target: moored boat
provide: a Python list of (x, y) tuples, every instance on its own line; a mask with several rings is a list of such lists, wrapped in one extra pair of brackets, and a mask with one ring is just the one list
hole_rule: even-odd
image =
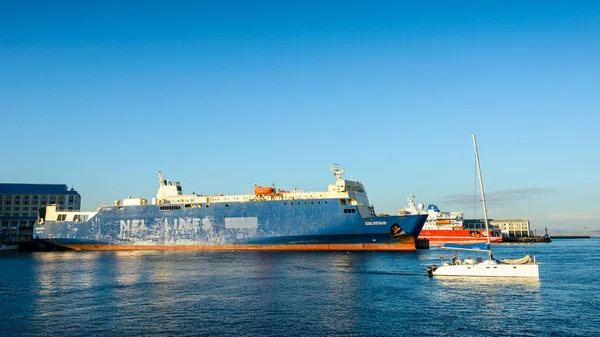
[(0, 251), (13, 251), (18, 250), (19, 246), (17, 245), (5, 245), (1, 243), (0, 244)]
[(465, 228), (464, 221), (463, 212), (443, 212), (434, 204), (430, 204), (425, 211), (422, 202), (415, 206), (414, 195), (408, 196), (408, 206), (398, 211), (398, 214), (428, 214), (427, 220), (419, 235), (419, 239), (425, 239), (429, 240), (430, 245), (441, 245), (445, 243), (480, 243), (487, 242), (488, 235), (491, 243), (498, 243), (502, 242), (502, 236), (500, 230), (496, 229), (490, 229), (486, 230), (484, 226), (480, 228)]
[(374, 207), (369, 202), (364, 186), (358, 181), (342, 179), (343, 170), (334, 164), (331, 169), (337, 180), (329, 185), (327, 191), (307, 192), (296, 190), (284, 191), (271, 187), (256, 186), (254, 195), (222, 195), (210, 196), (193, 194), (183, 195), (181, 184), (166, 181), (159, 171), (159, 190), (150, 205), (145, 198), (128, 198), (109, 206), (102, 206), (92, 212), (58, 210), (54, 204), (44, 209), (34, 229), (34, 237), (47, 243), (73, 249), (92, 250), (276, 250), (416, 250), (415, 242), (427, 218), (426, 214), (417, 214), (377, 216)]

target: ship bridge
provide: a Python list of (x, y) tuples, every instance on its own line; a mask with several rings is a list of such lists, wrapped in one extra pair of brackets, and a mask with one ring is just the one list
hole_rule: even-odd
[(182, 195), (182, 188), (179, 182), (171, 183), (173, 182), (165, 180), (160, 170), (158, 173), (159, 185), (159, 189), (156, 195), (156, 200), (159, 200), (174, 196)]
[(348, 180), (342, 179), (342, 174), (345, 172), (344, 169), (339, 169), (339, 165), (335, 164), (330, 168), (336, 177), (336, 182), (333, 184), (329, 184), (328, 191), (333, 194), (346, 194), (351, 203), (355, 200), (357, 205), (365, 206), (369, 206), (369, 203), (367, 195), (363, 185), (358, 181)]

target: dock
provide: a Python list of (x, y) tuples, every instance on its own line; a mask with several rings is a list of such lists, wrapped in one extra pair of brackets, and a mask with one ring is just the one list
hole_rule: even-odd
[(502, 243), (511, 243), (515, 242), (524, 243), (537, 243), (552, 242), (552, 239), (548, 236), (521, 236), (517, 237), (503, 237)]

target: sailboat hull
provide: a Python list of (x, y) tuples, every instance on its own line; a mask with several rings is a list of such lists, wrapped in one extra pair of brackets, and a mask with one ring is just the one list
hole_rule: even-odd
[(436, 268), (432, 273), (433, 276), (476, 277), (524, 277), (539, 278), (539, 273), (538, 264), (513, 265), (507, 264), (489, 264), (479, 263), (481, 264), (467, 265), (443, 265)]

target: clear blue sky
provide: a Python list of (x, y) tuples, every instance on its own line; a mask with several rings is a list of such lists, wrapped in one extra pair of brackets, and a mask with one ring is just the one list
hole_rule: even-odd
[(583, 227), (600, 228), (600, 163), (598, 134), (600, 97), (600, 1), (412, 1), (261, 1), (69, 1), (4, 1), (0, 6), (0, 138), (2, 142), (0, 182), (64, 183), (80, 191), (86, 210), (130, 195), (152, 197), (157, 189), (157, 171), (161, 169), (169, 180), (182, 181), (184, 192), (240, 194), (257, 184), (322, 191), (334, 179), (328, 165), (338, 162), (348, 174), (364, 183), (377, 212), (394, 212), (405, 205), (410, 192), (423, 204), (435, 203), (447, 211), (464, 211), (467, 217), (482, 216), (480, 205), (474, 211), (475, 171), (471, 132), (477, 133), (490, 217), (524, 217), (532, 220), (532, 227), (581, 231)]

